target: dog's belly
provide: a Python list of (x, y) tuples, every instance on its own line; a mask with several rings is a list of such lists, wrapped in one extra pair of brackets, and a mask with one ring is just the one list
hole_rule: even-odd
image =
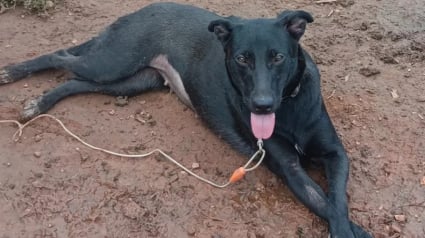
[(158, 71), (165, 80), (165, 85), (170, 87), (170, 88), (178, 97), (183, 103), (189, 107), (194, 108), (187, 93), (185, 89), (180, 75), (168, 61), (167, 55), (161, 54), (154, 57), (150, 63), (150, 66), (158, 70)]

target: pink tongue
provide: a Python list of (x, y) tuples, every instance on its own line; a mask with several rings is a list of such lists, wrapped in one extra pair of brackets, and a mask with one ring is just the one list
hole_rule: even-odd
[(274, 113), (266, 114), (257, 114), (251, 113), (251, 125), (252, 131), (254, 135), (257, 139), (266, 139), (270, 138), (274, 130), (275, 122), (275, 115)]

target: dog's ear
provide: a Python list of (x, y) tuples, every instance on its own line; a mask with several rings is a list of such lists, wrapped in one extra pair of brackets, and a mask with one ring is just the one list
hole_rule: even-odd
[(210, 32), (214, 32), (217, 37), (217, 39), (221, 41), (223, 45), (227, 45), (226, 44), (230, 38), (232, 30), (232, 26), (230, 22), (226, 20), (220, 19), (221, 20), (216, 20), (209, 23), (208, 29)]
[(298, 41), (301, 38), (305, 31), (307, 23), (309, 23), (313, 22), (313, 18), (311, 14), (305, 11), (299, 10), (293, 11), (287, 10), (282, 12), (282, 13), (277, 16), (279, 24), (283, 25), (291, 35), (294, 38)]

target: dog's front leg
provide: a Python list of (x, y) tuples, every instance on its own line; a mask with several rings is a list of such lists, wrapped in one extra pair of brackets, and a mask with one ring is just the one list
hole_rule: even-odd
[(349, 238), (353, 238), (355, 237), (351, 230), (349, 221), (346, 212), (341, 214), (339, 210), (328, 198), (320, 186), (311, 179), (301, 165), (299, 159), (296, 149), (287, 140), (281, 139), (273, 138), (264, 142), (265, 149), (268, 154), (266, 161), (266, 163), (270, 170), (282, 178), (287, 184), (290, 189), (301, 202), (313, 212), (320, 217), (326, 220), (329, 224), (329, 229), (332, 237)]
[(340, 220), (343, 219), (349, 221), (350, 226), (355, 238), (370, 238), (371, 236), (359, 226), (349, 220), (347, 199), (346, 192), (346, 188), (349, 171), (349, 160), (342, 144), (333, 128), (332, 129), (329, 123), (328, 127), (324, 126), (318, 128), (329, 128), (325, 134), (323, 131), (319, 130), (313, 138), (312, 142), (309, 147), (308, 151), (317, 151), (320, 153), (312, 153), (312, 157), (318, 157), (323, 162), (328, 183), (328, 197), (329, 201), (338, 212), (340, 216), (336, 219)]

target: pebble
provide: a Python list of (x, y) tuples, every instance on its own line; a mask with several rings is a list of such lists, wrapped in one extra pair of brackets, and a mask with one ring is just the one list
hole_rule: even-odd
[(196, 230), (195, 227), (191, 226), (188, 226), (186, 229), (188, 235), (190, 236), (194, 236), (196, 234)]
[(43, 173), (39, 172), (35, 172), (34, 175), (36, 178), (42, 178), (43, 177)]
[(199, 163), (194, 162), (194, 164), (193, 162), (191, 167), (193, 168), (191, 169), (196, 169), (200, 168), (200, 167)]
[(391, 230), (397, 233), (401, 233), (402, 231), (401, 227), (398, 225), (394, 223), (394, 224), (391, 225)]
[(40, 158), (41, 156), (41, 152), (37, 151), (35, 153), (34, 151), (34, 155), (36, 158)]
[(394, 56), (388, 55), (382, 55), (380, 58), (380, 60), (387, 64), (397, 64), (399, 63), (398, 60), (393, 57)]
[(84, 162), (88, 160), (89, 159), (89, 155), (85, 153), (80, 153), (80, 157), (82, 162)]
[(49, 0), (47, 1), (46, 2), (46, 8), (48, 8), (49, 9), (54, 7), (54, 2)]
[(359, 73), (364, 76), (368, 77), (376, 75), (381, 73), (380, 70), (376, 69), (377, 68), (367, 67), (362, 67), (361, 69), (360, 67)]
[(42, 136), (38, 135), (35, 136), (35, 141), (38, 142), (42, 140)]
[(395, 220), (399, 221), (400, 222), (405, 222), (406, 220), (406, 216), (404, 215), (394, 215)]
[(114, 104), (117, 106), (123, 107), (127, 105), (128, 105), (129, 101), (128, 102), (128, 97), (124, 96), (119, 96), (118, 98), (117, 96)]

